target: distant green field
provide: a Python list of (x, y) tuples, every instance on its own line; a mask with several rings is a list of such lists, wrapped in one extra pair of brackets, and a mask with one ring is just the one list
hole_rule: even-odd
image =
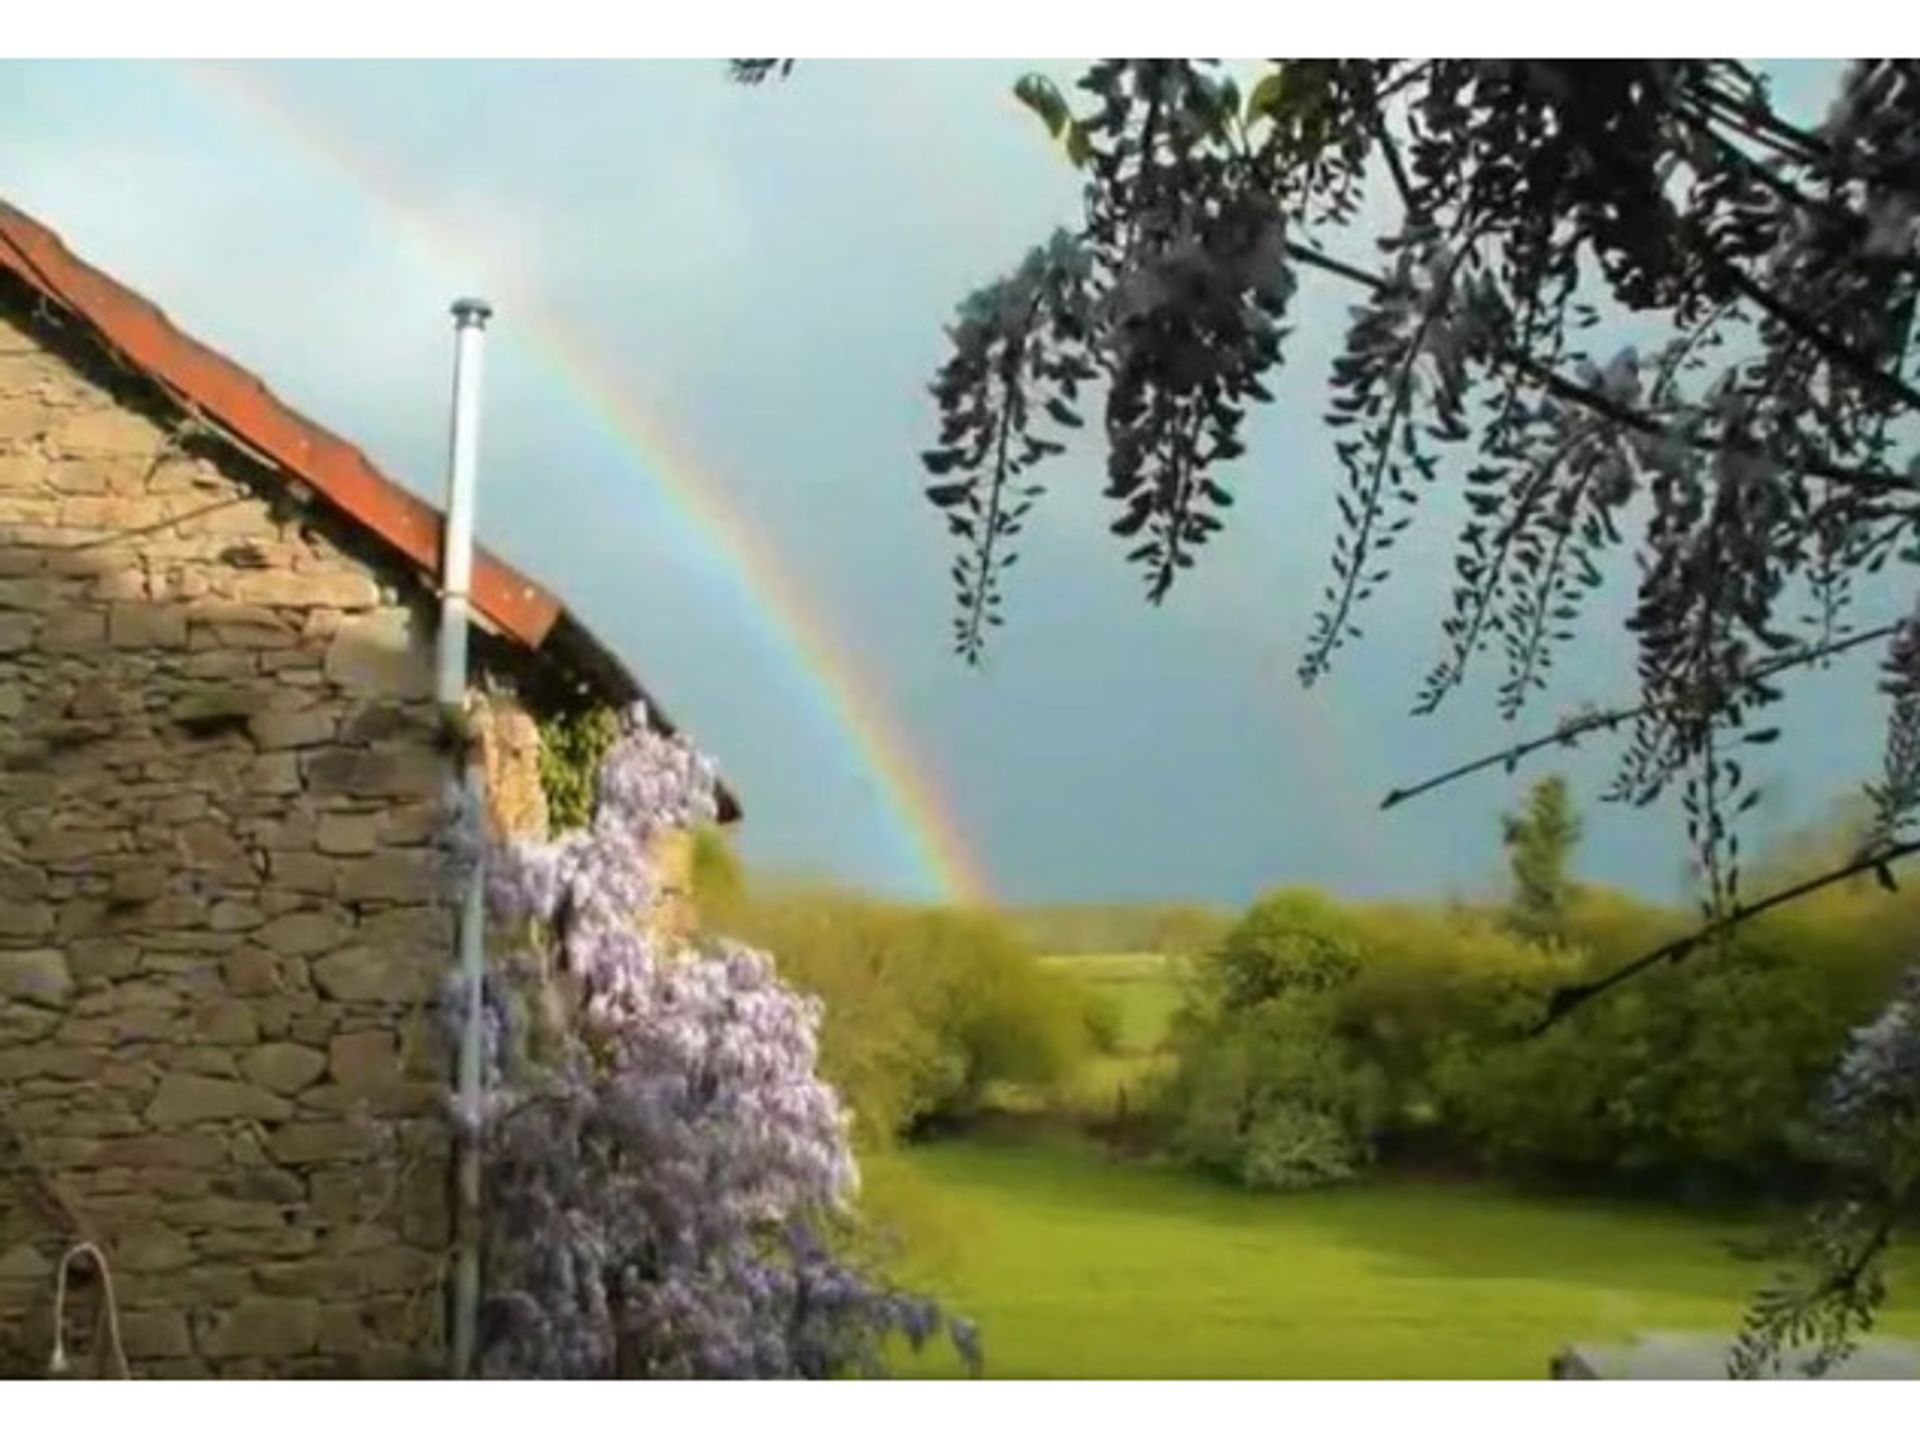
[(1071, 975), (1113, 1001), (1119, 1017), (1118, 1051), (1089, 1058), (1071, 1083), (1065, 1097), (1070, 1106), (1083, 1112), (1113, 1113), (1125, 1097), (1136, 1104), (1145, 1084), (1165, 1063), (1161, 1051), (1171, 1019), (1180, 1001), (1179, 985), (1167, 956), (1149, 953), (1050, 956), (1041, 961), (1046, 967)]
[[(900, 1213), (913, 1239), (902, 1273), (980, 1322), (990, 1378), (1542, 1378), (1551, 1355), (1567, 1342), (1618, 1340), (1640, 1330), (1733, 1331), (1744, 1300), (1770, 1269), (1729, 1255), (1727, 1241), (1754, 1238), (1751, 1220), (1709, 1218), (1648, 1205), (1522, 1196), (1493, 1186), (1387, 1183), (1287, 1197), (1240, 1192), (1181, 1170), (1114, 1163), (1070, 1143), (999, 1144), (975, 1138), (911, 1149), (869, 1163), (868, 1192), (880, 1211)], [(924, 1377), (955, 1373), (950, 1354), (909, 1360), (902, 1371)], [(1885, 1332), (1920, 1337), (1920, 1307), (1891, 1312)]]
[(1179, 1000), (1179, 987), (1167, 956), (1156, 954), (1058, 955), (1041, 960), (1046, 967), (1075, 977), (1113, 998), (1118, 1004), (1121, 1021), (1120, 1039), (1123, 1052), (1150, 1053), (1159, 1048)]

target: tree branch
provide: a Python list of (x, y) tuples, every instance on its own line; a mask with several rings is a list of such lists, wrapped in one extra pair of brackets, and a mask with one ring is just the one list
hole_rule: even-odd
[(1679, 963), (1699, 947), (1770, 910), (1865, 873), (1878, 872), (1885, 882), (1890, 882), (1890, 864), (1920, 852), (1920, 839), (1879, 848), (1835, 869), (1770, 894), (1751, 905), (1741, 905), (1680, 939), (1667, 943), (1593, 981), (1559, 988), (1550, 996), (1546, 1015), (1528, 1034), (1538, 1036), (1593, 999), (1662, 962)]
[[(1524, 352), (1510, 351), (1503, 357), (1541, 388), (1563, 400), (1594, 411), (1624, 427), (1654, 438), (1675, 438), (1657, 419), (1559, 374)], [(1920, 493), (1920, 483), (1889, 473), (1838, 465), (1815, 459), (1794, 460), (1792, 467), (1838, 484), (1880, 492)], [(1286, 255), (1299, 263), (1333, 274), (1378, 293), (1388, 288), (1389, 281), (1296, 241), (1285, 244)], [(1685, 440), (1689, 447), (1708, 453), (1724, 451), (1746, 454), (1770, 462), (1777, 458), (1761, 447), (1696, 436)]]
[[(1384, 811), (1447, 784), (1498, 765), (1512, 766), (1528, 755), (1545, 748), (1568, 745), (1580, 736), (1600, 728), (1611, 728), (1663, 706), (1652, 702), (1593, 714), (1559, 725), (1555, 730), (1478, 759), (1460, 765), (1411, 786), (1390, 790), (1379, 806)], [(1732, 688), (1763, 679), (1786, 669), (1817, 661), (1890, 635), (1900, 626), (1891, 623), (1837, 640), (1771, 659), (1734, 678)]]
[(1883, 370), (1851, 346), (1820, 328), (1817, 324), (1747, 275), (1739, 266), (1724, 259), (1703, 235), (1697, 243), (1709, 266), (1738, 291), (1836, 367), (1850, 371), (1885, 398), (1895, 400), (1911, 411), (1920, 412), (1920, 393), (1897, 376)]
[[(1920, 493), (1920, 483), (1884, 472), (1858, 469), (1813, 459), (1782, 461), (1759, 445), (1693, 436), (1685, 441), (1689, 447), (1707, 453), (1730, 452), (1769, 462), (1787, 463), (1790, 468), (1843, 485), (1854, 486), (1878, 492)], [(1517, 368), (1551, 394), (1606, 416), (1622, 426), (1655, 438), (1676, 438), (1654, 418), (1614, 400), (1600, 392), (1554, 372), (1530, 356), (1516, 352), (1508, 357)]]

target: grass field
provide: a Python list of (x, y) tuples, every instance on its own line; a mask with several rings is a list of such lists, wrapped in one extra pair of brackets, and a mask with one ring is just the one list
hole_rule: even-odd
[[(1654, 1206), (1525, 1196), (1486, 1186), (1391, 1183), (1286, 1197), (1245, 1193), (1181, 1170), (1116, 1163), (1068, 1142), (998, 1143), (974, 1138), (917, 1148), (870, 1163), (868, 1189), (879, 1209), (903, 1214), (912, 1242), (903, 1274), (980, 1322), (990, 1378), (1544, 1378), (1549, 1357), (1568, 1341), (1621, 1339), (1638, 1330), (1732, 1331), (1746, 1297), (1770, 1270), (1730, 1255), (1726, 1243), (1757, 1236), (1752, 1220), (1696, 1216)], [(1896, 1309), (1883, 1327), (1889, 1334), (1920, 1337), (1920, 1309)], [(907, 1362), (902, 1371), (928, 1377), (956, 1374), (950, 1354)]]
[(1178, 986), (1165, 955), (1144, 953), (1138, 954), (1080, 955), (1056, 956), (1042, 960), (1043, 965), (1074, 976), (1116, 1002), (1120, 1020), (1119, 1044), (1123, 1052), (1148, 1053), (1159, 1047), (1179, 998)]
[(1180, 999), (1179, 987), (1167, 956), (1150, 953), (1051, 956), (1042, 960), (1043, 965), (1071, 975), (1113, 1001), (1119, 1021), (1116, 1052), (1096, 1055), (1084, 1064), (1063, 1098), (1068, 1107), (1086, 1113), (1111, 1114), (1118, 1108), (1123, 1091), (1135, 1099), (1163, 1061), (1160, 1051), (1171, 1019)]

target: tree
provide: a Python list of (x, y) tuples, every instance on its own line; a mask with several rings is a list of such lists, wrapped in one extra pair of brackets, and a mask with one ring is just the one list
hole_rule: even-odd
[[(1312, 684), (1333, 666), (1427, 496), (1444, 484), (1466, 495), (1439, 660), (1417, 689), (1416, 712), (1437, 711), (1489, 647), (1503, 652), (1500, 707), (1512, 719), (1543, 687), (1606, 563), (1631, 548), (1642, 576), (1629, 626), (1638, 644), (1638, 699), (1561, 721), (1551, 732), (1387, 797), (1397, 803), (1453, 778), (1606, 728), (1629, 737), (1610, 799), (1646, 803), (1678, 786), (1704, 882), (1704, 926), (1671, 959), (1776, 899), (1742, 899), (1737, 819), (1755, 800), (1746, 761), (1780, 733), (1765, 717), (1790, 677), (1821, 672), (1836, 652), (1882, 641), (1891, 714), (1872, 827), (1856, 856), (1811, 887), (1888, 866), (1920, 848), (1920, 613), (1853, 619), (1853, 606), (1920, 561), (1920, 462), (1912, 442), (1920, 395), (1910, 378), (1920, 277), (1920, 63), (1856, 61), (1819, 125), (1797, 125), (1774, 106), (1765, 76), (1735, 60), (1572, 62), (1443, 60), (1274, 61), (1245, 92), (1217, 62), (1101, 60), (1077, 80), (1081, 106), (1037, 74), (1015, 85), (1084, 177), (1085, 223), (1057, 233), (961, 305), (934, 389), (940, 421), (925, 492), (957, 542), (955, 651), (980, 663), (1049, 460), (1080, 432), (1097, 389), (1114, 530), (1158, 604), (1226, 522), (1247, 410), (1270, 400), (1295, 289), (1307, 278), (1347, 286), (1357, 299), (1327, 418), (1341, 491), (1332, 572), (1299, 674)], [(1376, 260), (1335, 253), (1371, 187), (1392, 197)], [(1604, 312), (1659, 335), (1651, 349), (1587, 352)], [(742, 61), (737, 79), (785, 76), (790, 61)], [(1608, 987), (1604, 980), (1561, 995), (1561, 1011)]]
[(1530, 938), (1546, 938), (1558, 933), (1572, 885), (1566, 868), (1582, 831), (1580, 823), (1572, 808), (1566, 781), (1557, 774), (1540, 779), (1530, 790), (1526, 807), (1520, 814), (1503, 816), (1503, 837), (1514, 881), (1512, 915), (1515, 928)]

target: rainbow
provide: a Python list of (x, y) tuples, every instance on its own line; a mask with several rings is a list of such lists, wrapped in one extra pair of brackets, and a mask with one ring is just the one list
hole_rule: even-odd
[[(502, 337), (536, 360), (580, 409), (583, 417), (659, 489), (677, 515), (720, 562), (750, 612), (789, 656), (854, 756), (878, 784), (893, 829), (923, 880), (939, 898), (952, 902), (987, 902), (992, 892), (988, 878), (940, 792), (874, 683), (838, 644), (801, 586), (714, 480), (617, 376), (589, 339), (522, 283), (505, 294), (513, 324)], [(192, 63), (179, 67), (192, 88), (233, 106), (347, 183), (430, 267), (462, 249), (457, 240), (370, 156), (355, 152), (295, 110), (268, 83), (229, 66)]]

